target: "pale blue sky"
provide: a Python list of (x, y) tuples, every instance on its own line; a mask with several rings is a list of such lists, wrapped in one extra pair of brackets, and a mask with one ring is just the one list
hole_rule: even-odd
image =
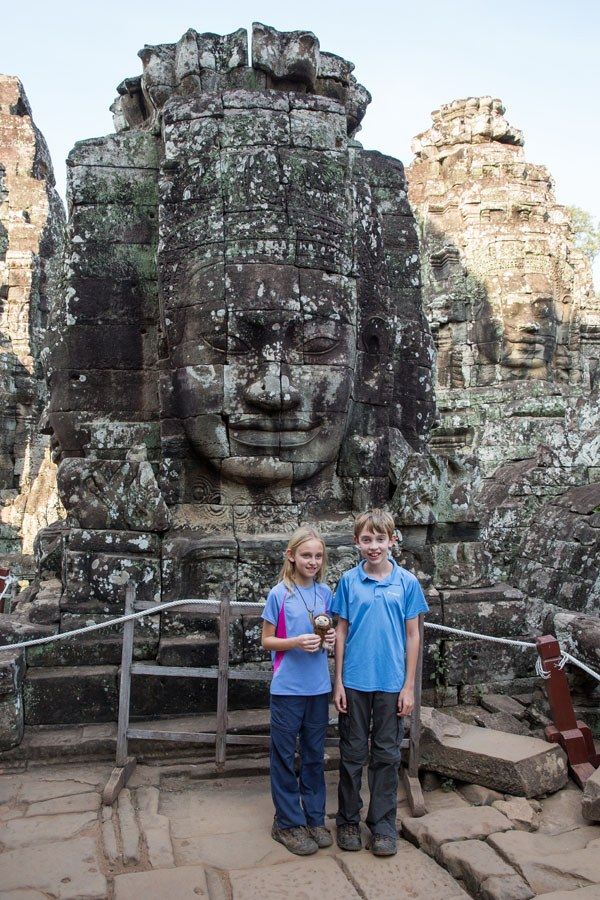
[(600, 218), (600, 180), (598, 176), (600, 64), (600, 3), (592, 0), (424, 0), (355, 3), (336, 0), (305, 0), (300, 5), (258, 0), (251, 2), (206, 3), (183, 0), (132, 2), (109, 0), (93, 3), (52, 0), (16, 3), (9, 0), (2, 24), (0, 71), (22, 78), (37, 123), (48, 141), (61, 194), (64, 190), (65, 157), (76, 140), (112, 132), (112, 118), (108, 109), (121, 78), (142, 72), (137, 52), (145, 43), (175, 42), (187, 28), (226, 33), (260, 20), (281, 30), (301, 28), (315, 31), (324, 50), (340, 54), (356, 63), (355, 75), (374, 95), (358, 139), (368, 148), (375, 148), (410, 162), (410, 138), (430, 125), (430, 112), (446, 101), (473, 95), (491, 94), (505, 101), (509, 122), (525, 131), (527, 158), (547, 165), (555, 179), (559, 202), (581, 206)]

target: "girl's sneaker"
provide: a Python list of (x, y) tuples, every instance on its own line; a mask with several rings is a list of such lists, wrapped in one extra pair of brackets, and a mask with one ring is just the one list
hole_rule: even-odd
[(333, 844), (333, 840), (330, 830), (324, 825), (320, 825), (318, 826), (308, 826), (308, 832), (310, 836), (317, 844), (320, 849), (327, 848)]
[(272, 838), (285, 846), (290, 852), (300, 856), (307, 856), (316, 853), (319, 848), (315, 840), (310, 836), (306, 827), (300, 826), (282, 829), (273, 823), (271, 834)]

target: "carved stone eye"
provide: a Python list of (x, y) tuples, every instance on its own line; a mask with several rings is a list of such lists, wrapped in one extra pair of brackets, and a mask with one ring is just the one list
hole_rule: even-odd
[(363, 330), (362, 337), (362, 341), (364, 349), (367, 353), (376, 354), (384, 354), (388, 352), (389, 342), (389, 336), (387, 323), (381, 317), (372, 317), (367, 323)]
[(212, 332), (203, 334), (202, 338), (207, 345), (218, 352), (225, 353), (227, 352), (227, 334), (224, 328), (221, 332), (216, 330)]
[(328, 353), (337, 346), (338, 342), (336, 339), (329, 336), (315, 336), (304, 342), (304, 348), (307, 353), (316, 355)]

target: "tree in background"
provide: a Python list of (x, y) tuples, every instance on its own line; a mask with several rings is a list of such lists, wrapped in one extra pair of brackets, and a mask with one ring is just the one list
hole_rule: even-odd
[(576, 247), (582, 251), (589, 259), (592, 266), (596, 258), (600, 253), (600, 225), (590, 213), (578, 207), (573, 206), (565, 207), (571, 216)]

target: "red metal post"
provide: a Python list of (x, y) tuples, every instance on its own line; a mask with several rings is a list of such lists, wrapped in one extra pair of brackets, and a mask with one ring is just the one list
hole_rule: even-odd
[(548, 635), (536, 639), (537, 650), (544, 670), (550, 677), (544, 681), (554, 724), (547, 726), (545, 732), (548, 741), (559, 743), (567, 755), (570, 774), (582, 789), (586, 782), (600, 763), (600, 758), (596, 753), (591, 732), (586, 724), (576, 719), (568, 683), (564, 669), (560, 667), (561, 659), (560, 647), (555, 637)]

